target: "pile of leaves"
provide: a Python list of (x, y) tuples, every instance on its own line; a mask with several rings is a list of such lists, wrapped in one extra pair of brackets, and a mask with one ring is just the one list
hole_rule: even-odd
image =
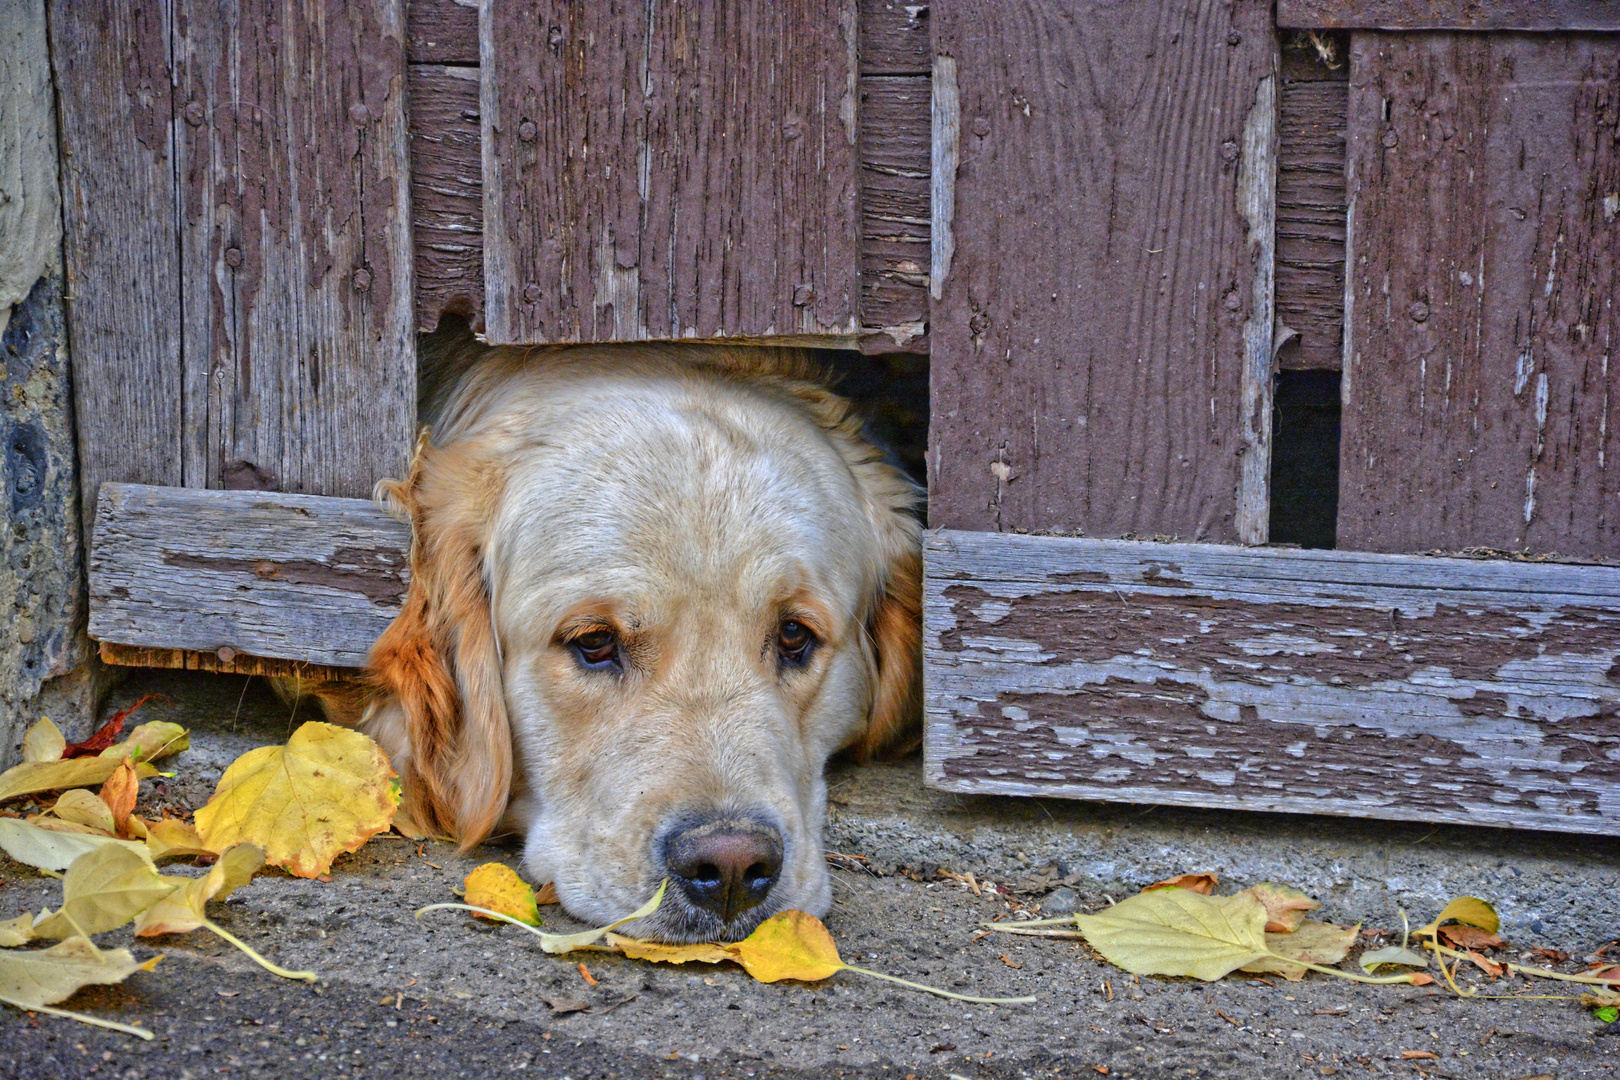
[[(1460, 997), (1489, 996), (1458, 984), (1458, 967), (1468, 963), (1492, 980), (1506, 974), (1585, 984), (1600, 988), (1579, 998), (1612, 1023), (1611, 1008), (1620, 1005), (1620, 966), (1598, 962), (1586, 973), (1566, 973), (1547, 968), (1488, 959), (1481, 950), (1502, 948), (1499, 917), (1491, 905), (1478, 897), (1460, 897), (1449, 902), (1432, 922), (1403, 934), (1402, 943), (1364, 952), (1358, 959), (1359, 973), (1332, 966), (1345, 960), (1358, 939), (1360, 926), (1344, 927), (1305, 918), (1322, 905), (1296, 888), (1265, 882), (1228, 896), (1213, 895), (1219, 878), (1211, 872), (1169, 878), (1101, 911), (1010, 924), (984, 923), (988, 931), (1035, 936), (1083, 938), (1101, 957), (1132, 974), (1190, 977), (1212, 982), (1235, 972), (1279, 975), (1288, 980), (1302, 980), (1308, 970), (1362, 983), (1405, 983), (1422, 986), (1437, 982), (1428, 972), (1431, 956), (1447, 986)], [(1381, 968), (1418, 968), (1388, 975), (1374, 974)]]
[[(137, 970), (152, 971), (161, 957), (138, 964), (128, 950), (97, 947), (94, 936), (134, 923), (136, 937), (153, 937), (205, 929), (222, 937), (277, 976), (314, 981), (316, 974), (277, 967), (207, 917), (208, 901), (222, 901), (267, 866), (304, 878), (323, 877), (338, 854), (353, 851), (389, 826), (400, 799), (399, 780), (379, 747), (361, 733), (319, 722), (304, 723), (283, 746), (259, 747), (229, 765), (209, 802), (195, 812), (193, 824), (169, 815), (151, 822), (135, 814), (141, 779), (160, 774), (155, 762), (189, 747), (187, 732), (171, 722), (143, 723), (122, 741), (114, 742), (135, 703), (83, 743), (69, 745), (51, 720), (41, 720), (24, 737), (24, 762), (0, 775), (0, 802), (25, 799), (45, 808), (29, 814), (0, 810), (0, 846), (10, 858), (62, 879), (61, 906), (0, 921), (0, 1001), (24, 1009), (61, 1015), (151, 1039), (146, 1029), (51, 1007), (86, 985), (119, 983)], [(160, 874), (159, 863), (183, 856), (212, 865), (197, 877)], [(44, 939), (60, 943), (42, 950), (26, 947)]]

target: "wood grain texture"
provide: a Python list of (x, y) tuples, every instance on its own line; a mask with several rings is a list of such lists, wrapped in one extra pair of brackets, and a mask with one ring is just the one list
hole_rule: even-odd
[(1286, 338), (1278, 352), (1279, 367), (1290, 370), (1341, 370), (1343, 357), (1344, 259), (1347, 212), (1345, 185), (1348, 65), (1342, 56), (1336, 71), (1316, 62), (1306, 78), (1289, 78), (1290, 72), (1302, 66), (1301, 60), (1285, 67), (1279, 95), (1279, 138), (1277, 190), (1276, 305), (1278, 338)]
[(374, 0), (319, 10), (285, 0), (246, 0), (225, 6), (208, 0), (177, 0), (174, 43), (185, 333), (185, 483), (351, 496), (367, 496), (375, 482), (402, 469), (413, 438), (416, 405), (405, 99), (404, 27), (400, 0)]
[(1611, 0), (1277, 0), (1277, 26), (1286, 29), (1485, 30), (1569, 31), (1578, 30), (1620, 30), (1620, 7)]
[(68, 316), (85, 532), (93, 519), (96, 489), (104, 480), (163, 484), (202, 483), (183, 471), (182, 330), (173, 148), (171, 138), (172, 96), (168, 54), (168, 5), (111, 0), (101, 4), (51, 3), (49, 8), (60, 125)]
[(697, 5), (568, 4), (558, 0), (486, 1), (482, 14), (486, 325), (490, 342), (562, 342), (754, 336), (854, 335), (858, 327), (856, 2), (759, 4), (736, 0)]
[(358, 680), (362, 674), (360, 669), (313, 664), (306, 661), (258, 657), (228, 652), (216, 653), (120, 645), (110, 642), (100, 642), (99, 655), (103, 663), (116, 666), (146, 667), (265, 677), (290, 677), (312, 682), (335, 680)]
[(927, 353), (928, 279), (930, 252), (930, 80), (927, 76), (861, 76), (860, 87), (861, 234), (860, 238), (862, 351)]
[(1612, 558), (1620, 556), (1620, 361), (1620, 315), (1614, 303), (1620, 292), (1620, 37), (1527, 35), (1358, 35), (1352, 44), (1349, 134), (1351, 247), (1338, 546), (1379, 551), (1486, 548)]
[(340, 667), (362, 667), (372, 644), (398, 612), (407, 585), (410, 529), (365, 500), (260, 492), (221, 492), (110, 483), (102, 488), (89, 562), (92, 638), (123, 645), (276, 658)]
[(942, 531), (925, 540), (925, 780), (948, 790), (1496, 825), (1613, 834), (1620, 814), (1620, 568), (996, 535)]
[(412, 234), (415, 253), (416, 316), (419, 331), (432, 331), (444, 313), (461, 314), (481, 331), (483, 314), (483, 216), (478, 71), (474, 68), (413, 64), (408, 72), (411, 173)]
[(924, 0), (859, 0), (859, 65), (862, 75), (897, 75), (926, 76), (931, 73), (933, 54), (930, 39), (929, 4)]
[(478, 8), (476, 0), (406, 0), (405, 10), (408, 61), (413, 64), (460, 65), (478, 66), (479, 61), (478, 28)]
[(1165, 535), (1218, 541), (1263, 540), (1265, 470), (1243, 456), (1265, 453), (1270, 361), (1272, 236), (1265, 218), (1276, 166), (1254, 158), (1274, 153), (1276, 58), (1269, 5), (1259, 0), (1060, 4), (1041, 0), (999, 5), (974, 1), (932, 7), (936, 53), (954, 59), (960, 99), (960, 158), (952, 207), (933, 207), (953, 219), (954, 255), (944, 280), (935, 279), (930, 331), (933, 353), (930, 512), (934, 525), (989, 530)]

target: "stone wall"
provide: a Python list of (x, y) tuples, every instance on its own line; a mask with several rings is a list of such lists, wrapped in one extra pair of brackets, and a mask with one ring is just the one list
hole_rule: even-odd
[(73, 737), (87, 729), (95, 699), (89, 643), (84, 634), (85, 596), (63, 284), (57, 148), (44, 0), (0, 0), (0, 526), (0, 767), (16, 761), (22, 732), (42, 715), (48, 715)]

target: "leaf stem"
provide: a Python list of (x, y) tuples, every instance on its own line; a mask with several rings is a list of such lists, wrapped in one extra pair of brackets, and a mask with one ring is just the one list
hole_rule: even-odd
[(238, 938), (209, 919), (203, 918), (200, 924), (236, 947), (266, 970), (283, 978), (297, 979), (313, 983), (318, 979), (317, 974), (311, 971), (293, 971), (280, 967), (264, 957)]
[[(1562, 981), (1615, 988), (1620, 988), (1620, 979), (1613, 978), (1603, 979), (1585, 975), (1560, 973), (1549, 969), (1517, 964), (1504, 961), (1492, 961), (1517, 974)], [(1437, 952), (1456, 959), (1470, 959), (1466, 953), (1436, 943), (1435, 948)]]
[(1038, 999), (1034, 996), (1029, 996), (1010, 998), (988, 998), (959, 994), (883, 973), (846, 964), (842, 969), (902, 985), (911, 988), (955, 1000), (973, 1003), (988, 1004), (1017, 1004), (1032, 1003)]
[(1361, 975), (1335, 968), (1317, 964), (1267, 950), (1266, 955), (1289, 964), (1295, 965), (1319, 972), (1366, 984), (1394, 984), (1411, 982), (1412, 973), (1408, 973), (1390, 976), (1379, 976)]
[(11, 998), (0, 996), (0, 1001), (25, 1011), (44, 1013), (67, 1018), (90, 1025), (118, 1031), (136, 1036), (148, 1041), (154, 1038), (153, 1033), (146, 1029), (109, 1020), (86, 1014), (33, 1003), (26, 1003)]

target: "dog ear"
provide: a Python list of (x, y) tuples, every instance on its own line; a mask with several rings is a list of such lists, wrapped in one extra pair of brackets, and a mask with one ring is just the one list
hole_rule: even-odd
[(876, 654), (877, 680), (869, 725), (850, 749), (860, 761), (879, 756), (900, 756), (915, 749), (921, 738), (921, 625), (922, 559), (914, 522), (908, 545), (893, 553), (888, 563), (883, 591), (869, 620), (869, 630)]
[(410, 516), (413, 528), (410, 586), (401, 611), (372, 649), (368, 674), (382, 694), (367, 724), (402, 774), (405, 809), (422, 827), (458, 838), (464, 851), (489, 835), (503, 815), (510, 792), (513, 752), (503, 693), (500, 659), (483, 565), (487, 525), (476, 507), (496, 505), (493, 500), (481, 502), (476, 493), (488, 485), (476, 463), (459, 453), (441, 451), (420, 445), (408, 481), (389, 484), (382, 494)]

